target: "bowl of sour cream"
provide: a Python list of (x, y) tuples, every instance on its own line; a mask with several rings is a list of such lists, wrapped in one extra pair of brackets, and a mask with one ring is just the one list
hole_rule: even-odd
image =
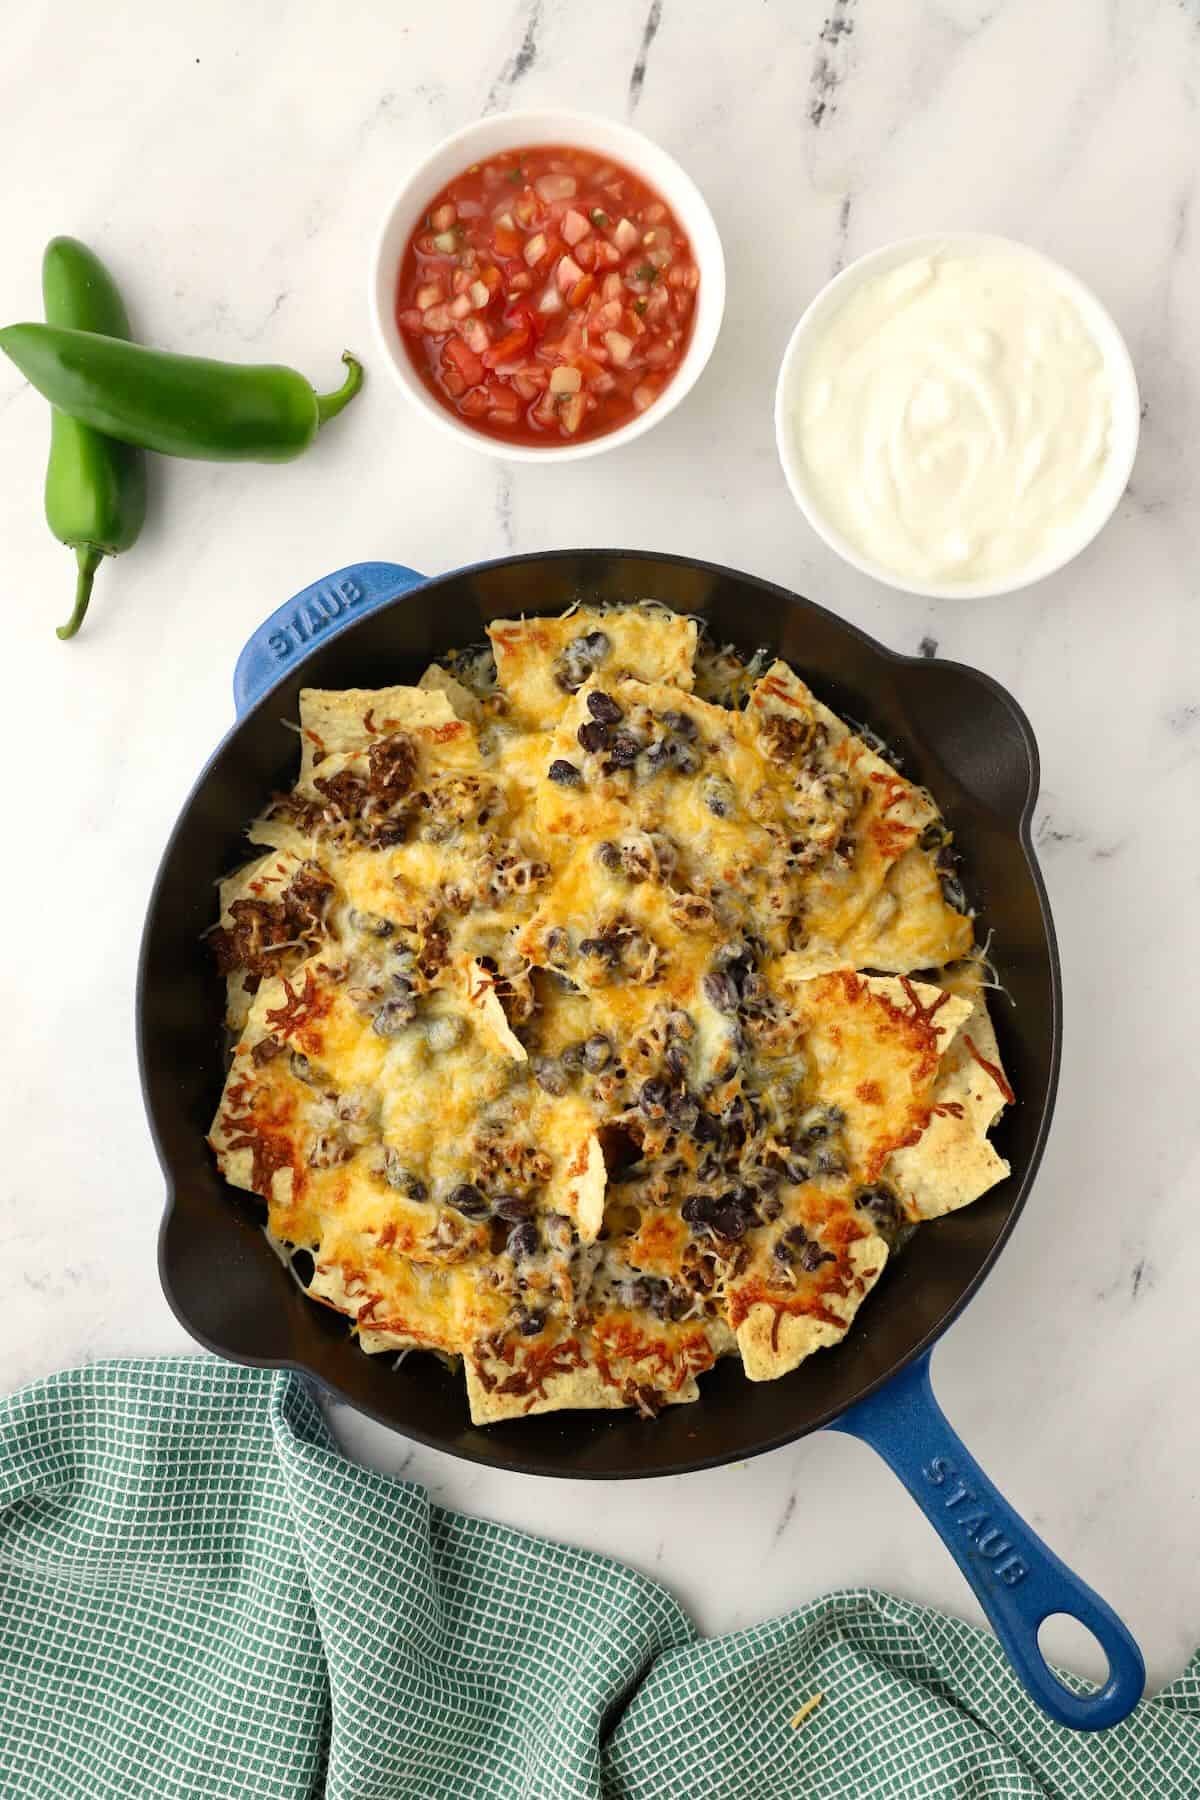
[(1013, 591), (1051, 574), (1080, 552), (1109, 519), (1127, 485), (1137, 448), (1140, 411), (1136, 376), (1123, 338), (1097, 297), (1073, 274), (1029, 247), (999, 236), (957, 233), (907, 239), (872, 252), (848, 267), (821, 291), (796, 326), (783, 358), (776, 392), (775, 419), (778, 453), (791, 492), (813, 529), (853, 567), (895, 588), (930, 597), (978, 598)]

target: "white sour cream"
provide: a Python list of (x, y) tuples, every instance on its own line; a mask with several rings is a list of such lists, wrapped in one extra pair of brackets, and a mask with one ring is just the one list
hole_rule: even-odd
[(788, 399), (800, 473), (819, 511), (857, 555), (904, 580), (963, 584), (1000, 579), (1049, 561), (1059, 543), (1074, 542), (1102, 481), (1112, 445), (1114, 401), (1112, 375), (1069, 287), (1051, 264), (1017, 246), (994, 244), (917, 256), (850, 287), (844, 302), (833, 309), (795, 369)]

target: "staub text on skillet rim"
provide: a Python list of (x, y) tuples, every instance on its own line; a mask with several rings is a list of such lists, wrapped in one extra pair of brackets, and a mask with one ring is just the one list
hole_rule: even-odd
[[(1140, 1657), (1120, 1622), (1010, 1511), (942, 1419), (927, 1385), (926, 1354), (974, 1293), (1006, 1241), (1025, 1202), (1044, 1146), (1058, 1076), (1061, 1000), (1057, 947), (1028, 832), (1040, 771), (1032, 732), (1016, 704), (995, 681), (961, 665), (899, 656), (822, 608), (769, 583), (710, 563), (646, 552), (592, 550), (513, 556), (429, 580), (394, 564), (357, 564), (313, 585), (278, 609), (248, 642), (234, 678), (239, 718), (198, 779), (165, 850), (144, 930), (138, 985), (139, 1057), (146, 1103), (169, 1190), (160, 1240), (160, 1269), (169, 1304), (206, 1347), (242, 1363), (298, 1369), (391, 1428), (455, 1455), (512, 1471), (598, 1479), (679, 1474), (748, 1458), (832, 1423), (871, 1440), (922, 1504), (975, 1588), (1026, 1682), (1055, 1717), (1086, 1730), (1123, 1718), (1141, 1690)], [(299, 686), (369, 686), (413, 679), (447, 647), (477, 640), (492, 617), (557, 612), (582, 596), (615, 602), (651, 598), (709, 621), (715, 636), (749, 650), (762, 642), (791, 662), (836, 711), (875, 730), (903, 756), (906, 773), (932, 790), (963, 852), (965, 887), (994, 935), (993, 960), (1016, 1005), (995, 1008), (1002, 1052), (1019, 1100), (996, 1132), (1014, 1173), (976, 1205), (925, 1227), (868, 1300), (846, 1340), (775, 1383), (751, 1385), (732, 1362), (705, 1376), (698, 1404), (670, 1409), (651, 1425), (624, 1413), (559, 1413), (483, 1428), (470, 1426), (462, 1386), (430, 1358), (367, 1358), (338, 1318), (308, 1300), (280, 1266), (261, 1231), (259, 1210), (222, 1183), (203, 1138), (222, 1079), (221, 992), (200, 936), (212, 921), (213, 881), (245, 859), (242, 825), (295, 765), (295, 735), (281, 721), (295, 716)], [(1108, 1685), (1097, 1695), (1073, 1696), (1049, 1670), (1036, 1645), (1036, 1626), (1052, 1611), (1070, 1611), (1098, 1635), (1112, 1664)], [(944, 1490), (910, 1453), (936, 1414), (939, 1469), (968, 1468), (990, 1497), (985, 1550), (937, 1512)]]

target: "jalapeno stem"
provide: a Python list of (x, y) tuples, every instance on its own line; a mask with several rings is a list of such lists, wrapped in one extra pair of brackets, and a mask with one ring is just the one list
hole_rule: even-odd
[(95, 574), (103, 558), (103, 552), (93, 546), (79, 546), (77, 550), (78, 574), (73, 611), (68, 621), (57, 629), (56, 635), (61, 639), (66, 640), (74, 636), (82, 623), (88, 608)]
[(341, 388), (329, 395), (316, 395), (319, 425), (322, 425), (335, 416), (343, 409), (359, 390), (362, 384), (363, 372), (362, 366), (350, 352), (343, 352), (342, 360), (349, 372)]

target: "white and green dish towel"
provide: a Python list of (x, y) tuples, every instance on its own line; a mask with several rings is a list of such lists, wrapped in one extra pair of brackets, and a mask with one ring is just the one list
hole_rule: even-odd
[(295, 1375), (247, 1370), (205, 1357), (103, 1363), (43, 1380), (0, 1402), (0, 1795), (5, 1800), (557, 1800), (1042, 1800), (1180, 1800), (1200, 1794), (1200, 1659), (1117, 1729), (1088, 1736), (1051, 1724), (1024, 1693), (990, 1634), (872, 1590), (839, 1591), (764, 1625), (705, 1640), (662, 1587), (613, 1561), (434, 1507), (421, 1487), (359, 1467), (339, 1453), (309, 1390)]

